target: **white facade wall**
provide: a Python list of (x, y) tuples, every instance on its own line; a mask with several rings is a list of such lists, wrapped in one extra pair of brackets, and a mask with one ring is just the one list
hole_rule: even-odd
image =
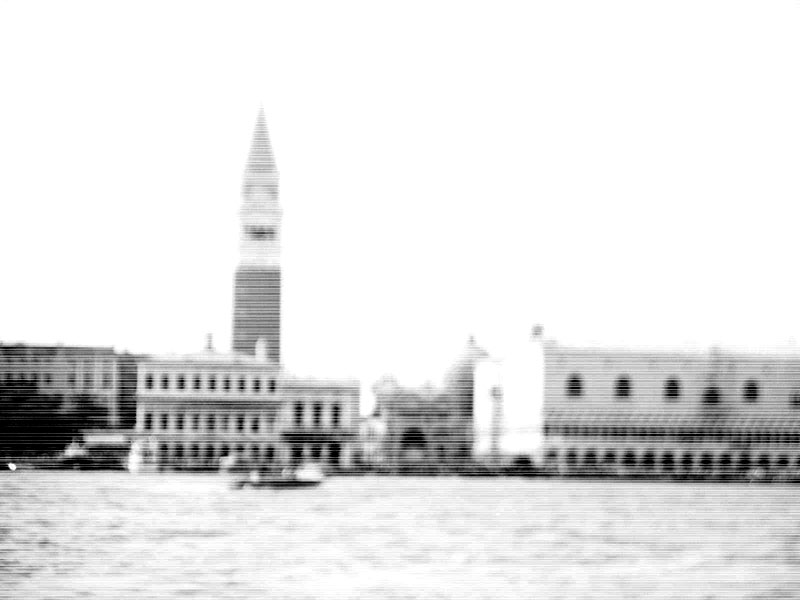
[(486, 360), (477, 364), (475, 371), (473, 418), (474, 437), (473, 456), (481, 460), (502, 460), (510, 457), (534, 455), (542, 444), (542, 432), (544, 397), (544, 358), (541, 344), (536, 340), (522, 346), (502, 360)]

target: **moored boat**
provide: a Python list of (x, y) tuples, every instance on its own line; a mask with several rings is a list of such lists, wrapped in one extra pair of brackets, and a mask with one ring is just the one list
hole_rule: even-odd
[(261, 488), (297, 488), (314, 487), (319, 485), (324, 481), (325, 477), (324, 473), (318, 465), (314, 464), (306, 464), (294, 469), (284, 469), (276, 476), (265, 476), (256, 470), (251, 471), (248, 477), (235, 481), (232, 487), (239, 489), (246, 487)]

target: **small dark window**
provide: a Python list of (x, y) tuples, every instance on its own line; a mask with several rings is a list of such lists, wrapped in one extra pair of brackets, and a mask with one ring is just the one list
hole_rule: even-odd
[(241, 431), (240, 432), (244, 431), (245, 423), (245, 419), (244, 415), (239, 415), (237, 419), (237, 426), (236, 424), (237, 431)]
[(578, 397), (582, 396), (582, 380), (580, 376), (575, 373), (568, 378), (567, 383), (567, 395), (570, 397)]
[(177, 379), (177, 387), (180, 391), (185, 389), (185, 378), (183, 375), (179, 375)]
[(714, 405), (719, 404), (720, 400), (720, 394), (718, 388), (714, 387), (709, 387), (704, 391), (703, 398), (703, 403), (707, 405)]
[(743, 399), (747, 402), (757, 402), (759, 395), (759, 388), (757, 382), (754, 380), (748, 380), (745, 384), (743, 390)]
[(631, 385), (630, 378), (626, 376), (622, 376), (617, 379), (615, 386), (615, 396), (618, 398), (629, 398), (631, 395)]
[(144, 417), (144, 422), (143, 426), (144, 430), (151, 430), (152, 428), (152, 414), (150, 413), (146, 413)]
[[(50, 373), (45, 373), (44, 376), (44, 383), (47, 385), (51, 385), (52, 381), (52, 377)], [(110, 387), (110, 383), (109, 386), (107, 387)]]
[(315, 428), (319, 428), (321, 426), (322, 404), (318, 402), (313, 404), (313, 424)]
[(261, 378), (256, 376), (253, 380), (252, 389), (254, 393), (259, 393), (261, 390)]
[(195, 375), (193, 378), (193, 390), (197, 391), (201, 389), (201, 379), (199, 375)]
[(184, 420), (184, 416), (180, 413), (176, 415), (176, 429), (180, 431), (181, 430), (183, 430)]
[(191, 426), (192, 429), (196, 431), (199, 430), (199, 415), (195, 413), (192, 417)]
[(680, 396), (680, 385), (679, 381), (675, 378), (670, 378), (666, 380), (664, 387), (664, 398), (669, 401), (677, 400)]
[(339, 463), (341, 452), (341, 447), (339, 443), (331, 443), (329, 447), (328, 462), (333, 465), (338, 465)]
[(145, 378), (145, 388), (149, 390), (153, 389), (154, 383), (154, 379), (152, 375), (148, 374)]
[(300, 427), (303, 423), (304, 407), (302, 402), (297, 402), (294, 406), (294, 425)]
[(164, 390), (168, 390), (169, 388), (169, 376), (165, 374), (166, 375), (162, 375), (161, 380), (161, 389)]
[(217, 386), (217, 381), (216, 376), (211, 375), (213, 376), (209, 376), (208, 381), (208, 389), (212, 391), (215, 391)]
[(246, 389), (246, 381), (244, 377), (240, 377), (238, 381), (238, 388), (239, 392), (244, 392)]
[(790, 406), (793, 408), (800, 408), (800, 391), (793, 391), (790, 395), (790, 400), (789, 398)]
[(269, 393), (274, 393), (276, 390), (276, 382), (273, 378), (269, 380), (268, 389)]
[(254, 417), (251, 421), (251, 429), (252, 433), (257, 433), (259, 428), (259, 419)]
[(219, 416), (220, 421), (218, 422), (220, 423), (219, 428), (223, 431), (227, 431), (229, 428), (229, 418), (227, 414), (223, 414)]
[(231, 387), (231, 382), (230, 377), (226, 376), (223, 380), (223, 390), (227, 392), (230, 391)]
[(160, 424), (161, 430), (166, 430), (168, 427), (168, 415), (164, 412), (161, 416)]
[(332, 425), (334, 428), (338, 428), (340, 424), (341, 406), (337, 403), (332, 406)]

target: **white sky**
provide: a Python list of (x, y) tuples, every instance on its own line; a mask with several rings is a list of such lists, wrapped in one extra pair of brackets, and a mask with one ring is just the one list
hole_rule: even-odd
[(385, 373), (412, 384), (438, 379), (472, 335), (496, 356), (523, 342), (535, 322), (562, 343), (773, 346), (790, 344), (800, 331), (797, 201), (800, 188), (800, 3), (792, 2), (402, 2), (391, 8), (376, 2), (205, 3), (201, 2), (0, 2), (0, 340), (103, 345), (147, 353), (197, 351), (211, 331), (220, 350), (229, 348), (241, 181), (258, 108), (263, 103), (281, 177), (283, 220), (283, 360), (298, 375), (356, 376), (368, 386)]

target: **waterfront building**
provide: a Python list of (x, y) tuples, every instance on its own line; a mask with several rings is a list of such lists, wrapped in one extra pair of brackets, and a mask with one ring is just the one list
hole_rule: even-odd
[(302, 378), (287, 374), (280, 361), (281, 325), (281, 267), (280, 262), (281, 210), (278, 200), (278, 174), (262, 110), (258, 116), (243, 183), (240, 216), (240, 253), (234, 283), (232, 353), (218, 354), (209, 346), (204, 354), (151, 357), (139, 363), (137, 391), (136, 449), (151, 458), (157, 469), (204, 469), (227, 465), (278, 467), (307, 460), (318, 461), (340, 469), (351, 469), (358, 442), (360, 386), (357, 381)]
[(541, 459), (549, 468), (562, 472), (587, 473), (625, 473), (690, 476), (747, 474), (756, 469), (766, 474), (787, 473), (800, 468), (800, 355), (728, 352), (713, 348), (708, 351), (626, 349), (565, 347), (548, 341), (544, 345), (544, 442)]
[(238, 464), (263, 467), (284, 466), (310, 460), (322, 462), (335, 468), (351, 468), (356, 445), (360, 390), (358, 382), (316, 380), (290, 377), (277, 365), (260, 356), (218, 354), (210, 351), (195, 355), (152, 357), (139, 363), (137, 421), (136, 438), (151, 447), (156, 465), (163, 469), (216, 469), (224, 457), (234, 457)]
[(132, 427), (135, 419), (135, 402), (136, 356), (117, 352), (111, 347), (15, 344), (1, 343), (0, 348), (0, 384), (8, 386), (15, 384), (29, 384), (39, 395), (58, 398), (61, 411), (69, 412), (75, 409), (79, 403), (88, 402), (95, 413), (99, 413), (99, 422), (94, 424), (99, 427), (117, 428)]
[(392, 378), (388, 377), (377, 382), (373, 388), (376, 399), (376, 407), (384, 426), (382, 460), (389, 469), (415, 468), (442, 470), (461, 468), (470, 463), (471, 456), (473, 411), (474, 371), (476, 363), (485, 356), (485, 352), (476, 345), (471, 337), (464, 353), (447, 373), (441, 386), (428, 385), (420, 387), (401, 386)]

